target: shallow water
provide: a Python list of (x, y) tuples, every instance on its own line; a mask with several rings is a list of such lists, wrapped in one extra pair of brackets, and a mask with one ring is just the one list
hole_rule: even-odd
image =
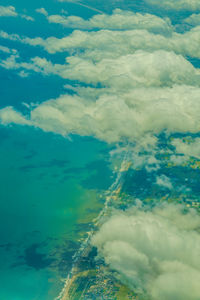
[[(0, 180), (1, 184), (0, 196), (1, 200), (1, 208), (0, 217), (2, 225), (0, 231), (0, 259), (1, 267), (0, 278), (1, 284), (0, 295), (1, 299), (11, 300), (16, 299), (50, 299), (57, 294), (62, 285), (61, 278), (66, 276), (71, 264), (73, 254), (79, 244), (78, 240), (82, 231), (83, 236), (91, 219), (96, 215), (102, 205), (99, 201), (100, 190), (106, 189), (110, 185), (112, 173), (106, 158), (108, 147), (104, 144), (89, 138), (72, 137), (72, 141), (30, 129), (8, 129), (4, 134), (1, 144), (0, 158), (1, 172)], [(71, 242), (71, 250), (69, 246)]]

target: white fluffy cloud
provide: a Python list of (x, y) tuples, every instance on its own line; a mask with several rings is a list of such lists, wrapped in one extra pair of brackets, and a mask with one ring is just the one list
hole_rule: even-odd
[(18, 14), (16, 11), (16, 10), (14, 6), (1, 6), (0, 4), (0, 17), (16, 17), (18, 16), (22, 18), (27, 20), (28, 21), (34, 21), (34, 17), (33, 19), (32, 17), (25, 14)]
[(72, 56), (67, 58), (66, 64), (53, 64), (44, 58), (37, 57), (33, 58), (28, 62), (18, 62), (19, 56), (17, 55), (12, 55), (5, 60), (1, 61), (0, 65), (5, 68), (10, 69), (15, 69), (22, 68), (46, 74), (56, 74), (63, 78), (74, 80), (78, 80), (82, 82), (95, 85), (100, 83), (104, 86), (110, 87), (114, 87), (118, 89), (129, 89), (134, 87), (163, 86), (171, 86), (175, 84), (200, 85), (200, 73), (199, 69), (195, 69), (189, 62), (180, 55), (176, 55), (174, 52), (156, 51), (151, 53), (144, 51), (138, 51), (133, 54), (122, 56), (117, 59), (103, 59), (99, 62), (95, 63), (86, 59), (76, 57)]
[(15, 9), (15, 7), (11, 6), (1, 6), (0, 4), (0, 17), (6, 17), (10, 16), (15, 17), (18, 15)]
[(32, 21), (32, 22), (36, 20), (32, 17), (24, 14), (20, 14), (20, 17), (28, 21)]
[(117, 59), (103, 59), (96, 64), (88, 60), (76, 57), (70, 57), (66, 60), (68, 64), (62, 74), (62, 77), (78, 80), (83, 82), (95, 84), (100, 83), (106, 86), (113, 86), (120, 87), (125, 89), (134, 87), (135, 86), (170, 86), (176, 83), (199, 85), (200, 81), (199, 70), (195, 69), (190, 63), (181, 56), (179, 56), (171, 52), (161, 51), (156, 51), (152, 53), (142, 51), (138, 51), (133, 54), (122, 56)]
[(182, 139), (176, 138), (170, 143), (176, 148), (176, 152), (180, 154), (184, 154), (189, 160), (189, 157), (193, 157), (197, 159), (200, 159), (200, 138), (196, 138), (192, 139), (189, 141), (185, 141)]
[[(51, 37), (44, 40), (40, 38), (31, 39), (27, 38), (22, 39), (23, 42), (34, 46), (38, 45), (43, 47), (50, 53), (66, 51), (70, 51), (73, 49), (81, 49), (89, 52), (87, 56), (96, 59), (101, 59), (107, 55), (113, 57), (117, 57), (125, 54), (132, 53), (137, 50), (140, 49), (148, 51), (153, 51), (161, 49), (169, 51), (173, 51), (178, 54), (188, 55), (194, 57), (200, 57), (199, 43), (200, 41), (200, 27), (198, 26), (183, 34), (174, 33), (168, 37), (161, 35), (151, 33), (145, 30), (137, 30), (117, 31), (101, 30), (97, 32), (90, 32), (74, 31), (70, 36), (60, 39)], [(116, 52), (112, 50), (116, 48)]]
[(48, 16), (48, 13), (45, 8), (42, 7), (37, 9), (36, 8), (36, 12), (41, 14), (45, 16)]
[(156, 208), (151, 211), (142, 211), (138, 209), (133, 209), (127, 212), (117, 212), (107, 221), (102, 225), (99, 231), (95, 235), (92, 242), (98, 249), (100, 255), (104, 257), (105, 261), (113, 270), (117, 271), (119, 279), (130, 286), (134, 290), (141, 294), (141, 299), (166, 300), (198, 300), (200, 292), (199, 279), (200, 281), (200, 261), (199, 257), (200, 249), (200, 236), (197, 230), (200, 225), (200, 218), (195, 211), (191, 210), (186, 214), (183, 211), (181, 206), (171, 205), (167, 204), (161, 208)]
[(11, 52), (9, 48), (4, 46), (0, 45), (0, 51), (1, 51), (5, 53), (10, 53)]
[(174, 187), (173, 186), (171, 182), (170, 178), (164, 175), (160, 175), (162, 176), (157, 176), (156, 179), (156, 184), (162, 187), (166, 188), (170, 190)]
[(40, 46), (50, 53), (63, 52), (72, 52), (80, 56), (97, 61), (107, 57), (108, 58), (117, 58), (123, 55), (131, 54), (138, 50), (143, 50), (151, 52), (157, 50), (173, 51), (177, 54), (183, 54), (181, 55), (200, 58), (200, 51), (199, 47), (200, 39), (200, 26), (197, 26), (182, 34), (174, 32), (167, 36), (159, 34), (155, 34), (146, 30), (103, 30), (88, 32), (76, 30), (70, 35), (63, 38), (50, 37), (46, 39), (38, 37), (34, 38), (22, 37), (16, 34), (9, 34), (3, 31), (0, 31), (0, 38), (9, 39), (15, 41), (19, 41), (22, 43), (34, 46)]
[(184, 19), (184, 22), (191, 25), (195, 26), (199, 26), (200, 22), (200, 14), (193, 14), (188, 17), (189, 18)]
[(150, 5), (156, 6), (161, 8), (175, 10), (189, 10), (191, 11), (200, 10), (200, 4), (199, 0), (162, 0), (164, 1), (156, 0), (145, 0), (146, 3)]
[[(34, 126), (41, 128), (46, 131), (50, 131), (64, 135), (72, 133), (88, 136), (94, 136), (99, 139), (109, 142), (117, 142), (125, 140), (136, 141), (147, 134), (154, 135), (166, 130), (169, 132), (198, 132), (200, 129), (200, 112), (199, 97), (200, 89), (184, 85), (171, 88), (136, 88), (127, 92), (116, 90), (109, 94), (103, 93), (90, 99), (86, 97), (63, 95), (57, 99), (44, 102), (31, 111), (31, 118), (25, 121), (30, 122)], [(7, 123), (15, 122), (10, 118)]]
[(0, 110), (0, 120), (1, 124), (10, 124), (11, 122), (10, 122), (12, 119), (12, 124), (13, 123), (23, 125), (29, 125), (29, 121), (18, 112), (14, 110), (10, 106)]
[[(170, 133), (177, 132), (183, 133), (188, 132), (197, 133), (200, 129), (200, 87), (200, 76), (199, 69), (195, 68), (188, 60), (178, 53), (199, 57), (200, 27), (196, 27), (189, 31), (182, 34), (174, 32), (168, 35), (155, 34), (146, 30), (102, 30), (90, 32), (75, 31), (70, 35), (61, 39), (51, 37), (45, 40), (41, 38), (32, 39), (14, 34), (7, 34), (1, 30), (0, 37), (36, 46), (41, 46), (51, 53), (62, 51), (70, 52), (64, 64), (54, 64), (45, 58), (35, 57), (25, 63), (18, 55), (13, 55), (0, 62), (1, 66), (8, 69), (17, 69), (21, 76), (27, 76), (31, 70), (46, 75), (55, 74), (63, 78), (81, 82), (92, 87), (75, 90), (76, 96), (63, 95), (57, 99), (43, 102), (30, 112), (30, 119), (24, 118), (31, 124), (44, 130), (66, 135), (73, 133), (83, 135), (91, 135), (108, 142), (117, 142), (127, 140), (135, 142), (148, 135), (153, 136), (165, 130)], [(116, 23), (116, 16), (120, 19), (123, 13), (118, 10), (111, 16), (103, 15), (95, 18), (106, 18), (110, 21), (113, 17)], [(14, 122), (11, 114), (10, 123)], [(131, 18), (137, 15), (130, 13)]]
[(63, 25), (67, 27), (85, 29), (93, 29), (98, 28), (102, 29), (119, 30), (142, 29), (147, 29), (148, 31), (157, 32), (170, 33), (173, 28), (169, 19), (168, 18), (164, 19), (147, 13), (146, 14), (136, 13), (129, 11), (124, 11), (119, 9), (115, 9), (111, 15), (105, 14), (99, 14), (95, 15), (88, 20), (82, 18), (77, 16), (53, 15), (48, 15), (48, 21), (52, 23), (57, 23)]

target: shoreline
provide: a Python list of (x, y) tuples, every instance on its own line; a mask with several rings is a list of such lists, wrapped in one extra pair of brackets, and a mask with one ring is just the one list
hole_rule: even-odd
[[(71, 286), (77, 277), (78, 276), (77, 269), (76, 267), (81, 257), (89, 250), (90, 244), (91, 239), (94, 234), (96, 230), (92, 229), (88, 234), (88, 235), (81, 245), (79, 249), (75, 254), (73, 257), (73, 263), (72, 268), (67, 277), (65, 280), (64, 286), (60, 293), (54, 300), (70, 300), (69, 295), (69, 291)], [(108, 210), (108, 206), (112, 199), (115, 199), (120, 192), (121, 190), (121, 184), (122, 174), (130, 167), (130, 163), (128, 163), (127, 158), (127, 154), (126, 152), (123, 159), (119, 170), (117, 174), (116, 179), (107, 191), (106, 194), (106, 198), (103, 209), (100, 212), (97, 217), (92, 220), (92, 224), (94, 224), (97, 228), (101, 220), (106, 214)]]

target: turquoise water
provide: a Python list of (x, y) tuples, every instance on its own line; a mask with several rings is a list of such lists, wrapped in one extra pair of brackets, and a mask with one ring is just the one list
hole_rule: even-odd
[[(98, 197), (102, 192), (107, 189), (112, 181), (112, 173), (108, 160), (109, 146), (92, 138), (82, 138), (74, 135), (68, 139), (56, 135), (44, 133), (39, 130), (13, 126), (12, 128), (0, 127), (0, 198), (1, 202), (0, 211), (1, 226), (0, 231), (0, 300), (45, 300), (52, 299), (58, 295), (63, 285), (63, 279), (67, 277), (68, 273), (71, 268), (72, 258), (86, 232), (90, 229), (88, 224), (97, 215), (103, 204)], [(56, 76), (50, 76), (46, 77), (39, 74), (34, 74), (26, 78), (19, 77), (14, 70), (1, 69), (0, 82), (1, 107), (12, 105), (21, 110), (26, 111), (22, 103), (40, 102), (57, 97), (66, 91), (63, 86), (69, 82)], [(32, 23), (22, 19), (8, 18), (0, 18), (0, 28), (4, 31), (32, 37), (39, 36), (45, 38), (52, 35), (59, 37), (71, 33), (72, 29), (63, 28), (58, 25), (48, 23), (43, 16), (36, 13), (35, 9), (46, 5), (46, 1), (34, 1), (27, 4), (27, 1), (12, 1), (17, 10), (35, 17), (37, 21)], [(62, 63), (66, 55), (58, 53), (55, 57), (38, 48), (36, 52), (32, 47), (15, 42), (1, 39), (1, 45), (17, 49), (28, 60), (36, 55)], [(68, 3), (67, 8), (70, 14), (83, 15), (87, 18), (93, 15), (95, 12), (72, 3)], [(64, 4), (52, 1), (48, 6), (49, 13), (59, 13)], [(11, 5), (10, 1), (4, 1), (3, 5)], [(1, 53), (1, 58), (6, 58), (5, 54)]]
[(1, 144), (0, 157), (1, 173), (0, 177), (1, 187), (0, 191), (1, 207), (0, 217), (1, 221), (0, 236), (0, 262), (1, 266), (0, 277), (1, 286), (0, 291), (0, 299), (7, 300), (51, 299), (57, 295), (62, 285), (61, 279), (66, 277), (71, 265), (73, 255), (79, 244), (78, 240), (81, 231), (85, 232), (84, 226), (76, 228), (79, 222), (91, 221), (89, 209), (94, 208), (93, 217), (101, 206), (98, 199), (98, 193), (108, 187), (111, 181), (112, 172), (106, 159), (108, 149), (105, 144), (89, 138), (72, 137), (72, 141), (56, 136), (25, 128), (1, 130)]

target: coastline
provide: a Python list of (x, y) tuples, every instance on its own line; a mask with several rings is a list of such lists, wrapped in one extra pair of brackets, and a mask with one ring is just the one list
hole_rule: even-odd
[(64, 286), (60, 293), (54, 300), (70, 300), (70, 297), (69, 292), (71, 287), (78, 276), (78, 272), (77, 265), (82, 256), (83, 256), (91, 250), (91, 246), (90, 242), (92, 237), (98, 228), (98, 226), (100, 223), (103, 217), (105, 217), (108, 211), (109, 205), (111, 201), (116, 199), (121, 190), (121, 185), (123, 174), (126, 170), (127, 171), (130, 166), (130, 164), (127, 160), (127, 153), (125, 153), (125, 154), (115, 180), (106, 193), (106, 198), (103, 209), (100, 212), (97, 217), (93, 219), (92, 224), (94, 225), (94, 229), (92, 229), (89, 233), (88, 231), (88, 235), (81, 245), (79, 249), (75, 254), (73, 258), (73, 264), (72, 268), (67, 277), (65, 281)]

